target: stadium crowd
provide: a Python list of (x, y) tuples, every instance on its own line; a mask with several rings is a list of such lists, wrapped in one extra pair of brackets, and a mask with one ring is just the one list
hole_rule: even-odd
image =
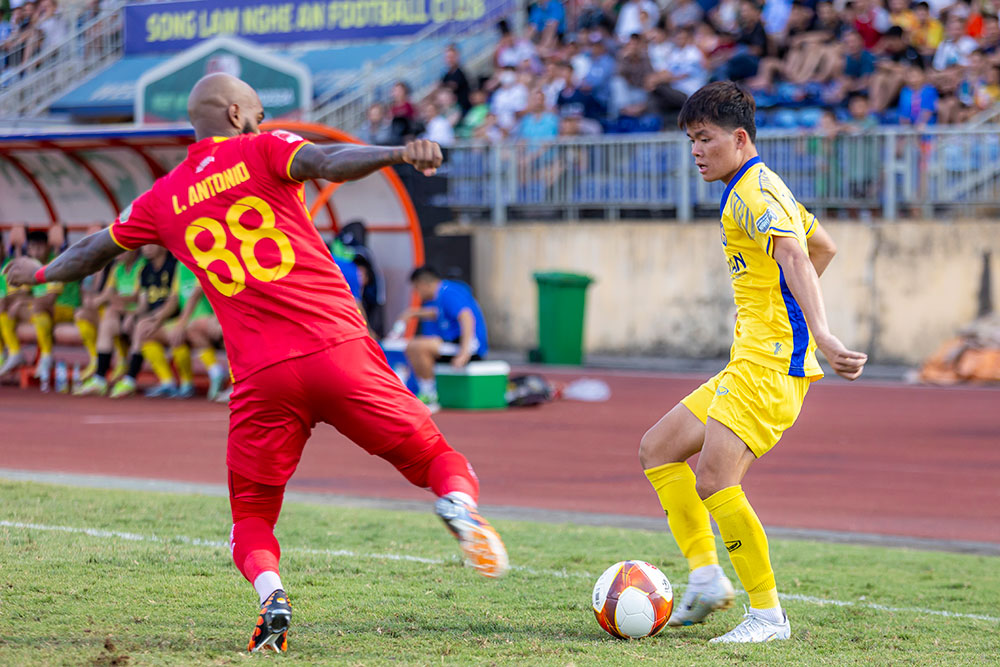
[(500, 35), (489, 75), (472, 79), (462, 67), (458, 50), (451, 46), (445, 55), (446, 69), (437, 90), (419, 103), (411, 102), (409, 89), (402, 81), (394, 87), (391, 100), (371, 106), (361, 137), (373, 143), (392, 143), (409, 134), (424, 136), (447, 146), (458, 139), (531, 140), (568, 136), (671, 130), (684, 99), (710, 80), (740, 80), (756, 95), (760, 127), (813, 128), (824, 132), (850, 128), (863, 130), (879, 124), (923, 125), (961, 123), (1000, 100), (1000, 0), (934, 0), (930, 2), (902, 0), (679, 0), (667, 1), (536, 0), (529, 5), (526, 27), (518, 33), (507, 20), (497, 24)]
[(10, 0), (6, 3), (0, 3), (0, 81), (4, 78), (2, 73), (12, 71), (44, 51), (62, 45), (70, 37), (73, 26), (81, 27), (101, 14), (100, 0), (71, 3), (74, 11), (69, 12), (59, 3), (67, 0)]

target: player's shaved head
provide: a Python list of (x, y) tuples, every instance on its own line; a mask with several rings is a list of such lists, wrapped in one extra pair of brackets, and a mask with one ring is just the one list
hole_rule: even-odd
[(198, 140), (211, 136), (235, 136), (242, 133), (258, 133), (257, 127), (263, 116), (263, 109), (257, 93), (250, 85), (235, 77), (224, 73), (214, 73), (205, 76), (196, 83), (189, 96), (188, 105), (188, 114)]

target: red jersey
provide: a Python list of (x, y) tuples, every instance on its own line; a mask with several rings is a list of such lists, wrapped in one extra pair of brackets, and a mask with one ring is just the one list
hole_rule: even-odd
[(281, 361), (314, 353), (334, 344), (366, 336), (367, 329), (346, 282), (312, 222), (304, 202), (304, 187), (289, 174), (292, 157), (308, 142), (292, 133), (278, 131), (230, 138), (207, 138), (189, 146), (187, 158), (129, 206), (110, 228), (113, 239), (128, 250), (147, 244), (161, 244), (196, 274), (221, 324), (234, 379), (240, 380), (261, 369)]

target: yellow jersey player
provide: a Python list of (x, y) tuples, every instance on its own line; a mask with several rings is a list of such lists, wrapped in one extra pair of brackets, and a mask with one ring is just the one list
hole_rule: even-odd
[[(750, 607), (741, 625), (711, 642), (762, 642), (790, 637), (789, 619), (780, 606), (764, 530), (740, 485), (751, 463), (771, 449), (796, 420), (810, 383), (823, 375), (814, 353), (818, 347), (838, 374), (852, 381), (861, 375), (867, 355), (847, 349), (829, 330), (818, 279), (836, 251), (832, 241), (816, 220), (796, 200), (779, 177), (762, 163), (755, 147), (755, 104), (751, 95), (732, 81), (714, 82), (695, 92), (684, 104), (678, 120), (692, 142), (691, 152), (703, 180), (727, 183), (721, 202), (721, 241), (732, 283), (737, 314), (731, 360), (724, 370), (681, 401), (645, 434), (640, 445), (640, 460), (668, 518), (670, 528), (690, 568), (689, 585), (668, 622), (672, 627), (701, 623), (710, 612), (732, 606), (734, 589), (719, 567), (709, 514), (715, 519), (740, 582), (750, 597)], [(696, 475), (686, 461), (700, 451)]]

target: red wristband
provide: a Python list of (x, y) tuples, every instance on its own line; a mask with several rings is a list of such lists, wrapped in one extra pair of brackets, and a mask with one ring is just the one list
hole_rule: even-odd
[(34, 278), (38, 284), (45, 283), (46, 281), (44, 274), (47, 267), (43, 266), (37, 270), (34, 275)]

